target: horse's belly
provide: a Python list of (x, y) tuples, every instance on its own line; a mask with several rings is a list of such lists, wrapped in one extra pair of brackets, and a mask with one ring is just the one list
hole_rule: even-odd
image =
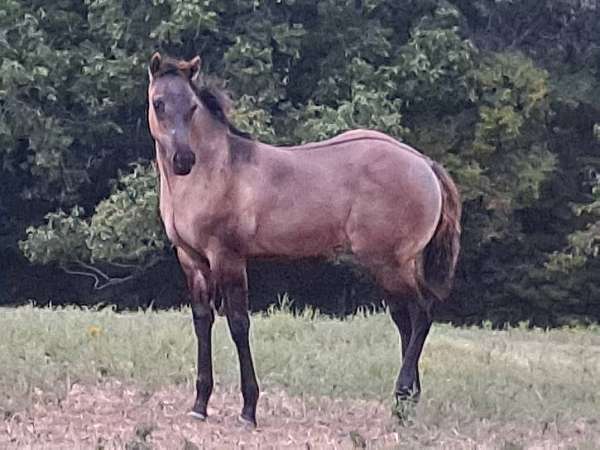
[(301, 257), (317, 256), (331, 253), (344, 244), (344, 236), (343, 227), (335, 217), (321, 210), (320, 214), (314, 214), (300, 215), (296, 218), (285, 215), (277, 216), (272, 216), (258, 224), (257, 233), (252, 251), (256, 255), (263, 255)]

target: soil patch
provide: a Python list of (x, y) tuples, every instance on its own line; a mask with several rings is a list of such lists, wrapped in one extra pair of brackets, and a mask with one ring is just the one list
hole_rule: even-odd
[(511, 448), (545, 449), (566, 448), (600, 441), (599, 423), (583, 420), (570, 424), (544, 424), (540, 426), (528, 424), (504, 424), (476, 421), (465, 426), (441, 427), (423, 422), (402, 427), (391, 415), (389, 406), (375, 401), (292, 397), (280, 390), (266, 390), (261, 393), (258, 412), (259, 428), (253, 429), (240, 423), (237, 418), (241, 405), (240, 393), (233, 387), (216, 386), (209, 408), (209, 418), (205, 423), (195, 420), (186, 415), (193, 401), (193, 388), (184, 386), (173, 386), (152, 392), (114, 381), (103, 385), (73, 385), (64, 398), (59, 400), (40, 391), (34, 393), (33, 406), (26, 411), (13, 414), (0, 422), (0, 448), (76, 448), (145, 450), (150, 449), (183, 449), (242, 448), (251, 449), (292, 448), (297, 449), (408, 448), (480, 449)]

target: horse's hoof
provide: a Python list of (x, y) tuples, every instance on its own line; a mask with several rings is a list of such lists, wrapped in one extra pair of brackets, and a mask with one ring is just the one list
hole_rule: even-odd
[(255, 419), (250, 417), (245, 417), (243, 414), (238, 416), (238, 421), (247, 427), (256, 428), (257, 424)]
[(398, 403), (410, 401), (416, 403), (418, 402), (420, 396), (420, 392), (414, 390), (406, 386), (401, 386), (396, 392), (396, 400)]
[(187, 413), (188, 416), (194, 419), (201, 421), (206, 421), (207, 417), (207, 414), (198, 412), (193, 410)]

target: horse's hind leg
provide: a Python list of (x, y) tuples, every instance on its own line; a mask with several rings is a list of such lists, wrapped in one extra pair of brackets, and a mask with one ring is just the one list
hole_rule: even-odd
[[(410, 300), (406, 303), (405, 311), (402, 312), (391, 310), (392, 317), (399, 329), (403, 343), (403, 360), (400, 372), (396, 381), (395, 392), (398, 400), (412, 399), (418, 400), (421, 391), (419, 371), (419, 361), (421, 353), (432, 323), (430, 316), (427, 314), (416, 300)], [(410, 334), (408, 334), (407, 321), (410, 325)], [(408, 311), (408, 317), (405, 316)], [(402, 331), (400, 327), (404, 327)]]
[(401, 354), (401, 360), (402, 362), (406, 353), (412, 332), (412, 327), (406, 301), (402, 299), (396, 300), (390, 297), (387, 301), (391, 317), (397, 328), (400, 334)]
[(398, 329), (400, 335), (402, 351), (402, 362), (401, 369), (396, 381), (395, 390), (396, 398), (401, 401), (409, 398), (417, 400), (420, 393), (420, 379), (418, 366), (421, 353), (431, 325), (430, 315), (423, 307), (427, 302), (419, 301), (419, 288), (416, 277), (415, 261), (408, 261), (401, 265), (388, 265), (377, 270), (376, 275), (379, 283), (389, 293), (387, 301), (392, 319)]
[(194, 328), (197, 339), (197, 346), (198, 350), (197, 357), (196, 401), (189, 415), (197, 419), (203, 420), (207, 419), (207, 405), (213, 389), (212, 351), (211, 338), (212, 327), (214, 320), (214, 314), (210, 302), (213, 290), (210, 284), (210, 271), (207, 265), (200, 261), (195, 261), (181, 249), (177, 249), (177, 254), (182, 268), (186, 276), (188, 287), (191, 297), (191, 305)]

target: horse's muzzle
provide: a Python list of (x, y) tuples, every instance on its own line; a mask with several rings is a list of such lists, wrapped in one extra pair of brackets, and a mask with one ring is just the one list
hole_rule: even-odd
[(175, 175), (188, 175), (191, 171), (192, 168), (195, 163), (195, 157), (194, 153), (188, 150), (181, 151), (176, 151), (173, 157), (173, 167)]

